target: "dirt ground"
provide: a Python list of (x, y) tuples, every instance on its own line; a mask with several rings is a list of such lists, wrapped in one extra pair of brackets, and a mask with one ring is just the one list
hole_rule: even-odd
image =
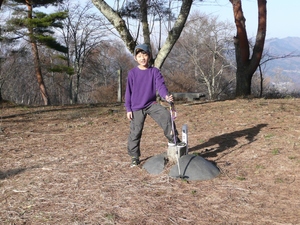
[[(272, 225), (285, 224), (300, 224), (300, 99), (242, 99), (219, 102), (211, 102), (175, 103), (178, 115), (176, 122), (179, 130), (183, 124), (187, 124), (189, 129), (189, 154), (197, 154), (216, 164), (221, 171), (220, 176), (208, 181), (191, 181), (169, 178), (169, 164), (160, 175), (151, 175), (141, 167), (129, 168), (130, 160), (126, 150), (129, 125), (123, 105), (88, 105), (56, 107), (25, 107), (2, 104), (0, 113), (0, 224), (35, 224), (70, 224), (74, 225), (93, 224), (217, 224), (268, 224)], [(143, 164), (147, 158), (165, 152), (167, 148), (167, 143), (160, 129), (151, 118), (147, 118), (141, 144)]]

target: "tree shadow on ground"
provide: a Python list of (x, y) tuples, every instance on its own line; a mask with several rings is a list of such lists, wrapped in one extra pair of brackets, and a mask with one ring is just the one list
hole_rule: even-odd
[(24, 172), (27, 169), (25, 168), (19, 168), (17, 169), (12, 169), (5, 171), (1, 171), (0, 169), (0, 180), (3, 180), (7, 178), (12, 177), (19, 174)]
[(5, 170), (7, 171), (0, 170), (0, 180), (8, 179), (13, 177), (17, 175), (25, 172), (25, 171), (34, 169), (41, 168), (46, 165), (50, 165), (57, 162), (58, 161), (49, 161), (51, 162), (44, 163), (40, 165), (41, 164), (37, 164), (29, 167), (24, 167), (12, 169)]
[[(242, 130), (224, 134), (214, 137), (210, 139), (206, 142), (188, 149), (190, 153), (191, 152), (196, 151), (201, 149), (205, 149), (205, 151), (199, 154), (203, 157), (215, 157), (220, 153), (224, 151), (234, 147), (234, 146), (238, 145), (238, 141), (235, 139), (245, 136), (245, 137), (248, 141), (249, 142), (243, 145), (243, 146), (251, 143), (258, 139), (255, 139), (255, 138), (262, 128), (267, 126), (267, 124), (259, 124), (255, 126), (254, 127)], [(209, 149), (208, 147), (213, 146), (218, 144), (218, 147)]]
[[(21, 113), (10, 115), (4, 116), (0, 116), (1, 119), (8, 119), (18, 117), (22, 117), (27, 115), (42, 114), (51, 112), (68, 111), (84, 109), (92, 108), (107, 107), (118, 107), (123, 105), (120, 103), (99, 103), (97, 104), (82, 104), (59, 106), (50, 106), (52, 105), (46, 106), (23, 106), (25, 107), (28, 109), (28, 112)], [(113, 113), (115, 110), (110, 109), (108, 112)], [(15, 107), (23, 107), (20, 105), (19, 105)], [(11, 107), (6, 107), (9, 108)]]

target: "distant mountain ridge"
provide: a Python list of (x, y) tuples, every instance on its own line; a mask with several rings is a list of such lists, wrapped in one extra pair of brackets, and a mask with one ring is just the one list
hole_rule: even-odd
[(265, 66), (265, 72), (264, 72), (266, 76), (271, 78), (272, 81), (277, 83), (280, 82), (291, 82), (295, 84), (300, 89), (300, 37), (289, 37), (281, 39), (277, 38), (267, 39), (265, 42), (265, 52), (272, 56), (276, 57), (280, 57), (286, 55), (298, 55), (299, 57), (290, 57), (273, 60), (268, 61)]

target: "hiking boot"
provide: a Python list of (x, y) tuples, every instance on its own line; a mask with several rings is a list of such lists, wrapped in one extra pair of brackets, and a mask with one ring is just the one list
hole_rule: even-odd
[(139, 158), (133, 157), (132, 158), (132, 159), (130, 167), (135, 167), (136, 166), (140, 163)]

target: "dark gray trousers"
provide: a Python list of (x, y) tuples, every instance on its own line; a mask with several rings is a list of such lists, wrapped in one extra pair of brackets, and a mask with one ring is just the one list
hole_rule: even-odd
[[(172, 124), (170, 112), (166, 108), (159, 104), (152, 104), (146, 108), (136, 111), (133, 112), (133, 117), (130, 123), (130, 133), (128, 139), (128, 154), (133, 157), (140, 157), (141, 154), (140, 149), (140, 143), (143, 129), (145, 120), (147, 116), (148, 115), (156, 121), (156, 122), (163, 130), (165, 136), (169, 141), (173, 140), (172, 128)], [(176, 137), (178, 133), (176, 129), (175, 122), (174, 125)]]

